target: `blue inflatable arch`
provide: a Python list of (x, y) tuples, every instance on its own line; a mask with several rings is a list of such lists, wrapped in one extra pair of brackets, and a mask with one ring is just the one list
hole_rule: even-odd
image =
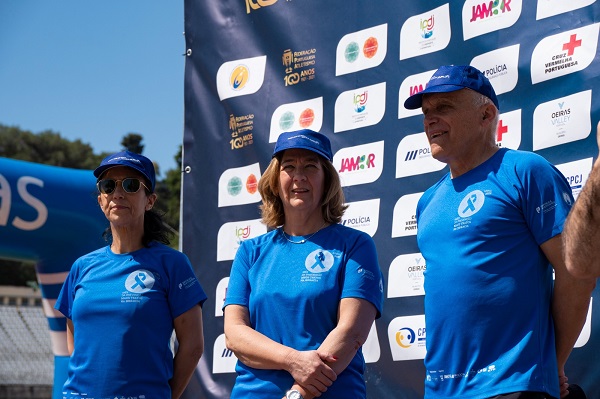
[(105, 245), (101, 236), (108, 223), (98, 205), (94, 177), (90, 170), (79, 170), (43, 165), (4, 158), (0, 158), (0, 258), (35, 262), (37, 278), (41, 289), (43, 308), (49, 324), (55, 366), (53, 396), (54, 399), (62, 398), (62, 387), (67, 375), (68, 353), (66, 343), (66, 318), (53, 308), (63, 283), (75, 259), (84, 254)]

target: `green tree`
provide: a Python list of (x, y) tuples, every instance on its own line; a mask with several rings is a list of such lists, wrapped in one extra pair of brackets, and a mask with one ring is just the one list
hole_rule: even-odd
[(137, 133), (129, 133), (122, 138), (121, 144), (125, 150), (127, 150), (137, 154), (142, 154), (144, 149), (144, 145), (140, 143), (143, 141), (143, 136)]
[(0, 156), (3, 157), (50, 165), (78, 169), (94, 169), (107, 154), (102, 154), (98, 155), (94, 154), (92, 147), (78, 139), (74, 141), (70, 141), (61, 137), (60, 134), (47, 130), (41, 132), (37, 134), (14, 127), (5, 126), (0, 124)]

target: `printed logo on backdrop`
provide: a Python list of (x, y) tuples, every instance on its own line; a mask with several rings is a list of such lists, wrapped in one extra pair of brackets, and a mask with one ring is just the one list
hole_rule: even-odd
[(533, 116), (533, 151), (551, 147), (587, 138), (591, 131), (591, 123), (590, 119), (591, 111), (591, 90), (585, 91), (540, 104), (535, 108)]
[(226, 278), (221, 279), (217, 285), (215, 295), (215, 317), (223, 317), (223, 307), (226, 297), (227, 290), (229, 281), (229, 277), (224, 277)]
[(218, 207), (222, 207), (255, 203), (261, 200), (257, 186), (261, 175), (259, 163), (255, 163), (244, 167), (228, 169), (221, 174), (218, 185)]
[(531, 61), (531, 75), (532, 83), (534, 84), (583, 70), (591, 64), (596, 54), (597, 48), (600, 23), (590, 25), (544, 38), (538, 43), (533, 51)]
[(571, 188), (573, 197), (576, 200), (588, 178), (593, 166), (593, 157), (562, 164), (555, 165), (558, 170), (565, 176)]
[(471, 65), (483, 72), (486, 77), (490, 80), (496, 94), (498, 95), (512, 91), (515, 88), (518, 81), (518, 68), (519, 52), (520, 44), (502, 48), (478, 55), (471, 60)]
[(500, 114), (498, 124), (496, 138), (496, 145), (501, 148), (506, 148), (518, 150), (520, 145), (522, 133), (521, 124), (521, 109)]
[(221, 333), (216, 339), (213, 346), (213, 374), (226, 373), (235, 373), (235, 367), (238, 359), (233, 352), (226, 347), (225, 342), (225, 335)]
[(381, 352), (379, 342), (378, 335), (375, 322), (373, 322), (366, 340), (362, 347), (363, 356), (366, 363), (374, 363), (378, 361), (380, 357)]
[(238, 249), (242, 242), (246, 240), (267, 233), (267, 227), (261, 221), (261, 219), (253, 219), (255, 220), (250, 220), (226, 223), (221, 226), (218, 232), (217, 239), (217, 261), (233, 260)]
[(407, 98), (424, 90), (429, 80), (435, 72), (437, 70), (430, 70), (418, 74), (409, 76), (402, 81), (399, 90), (399, 96), (398, 119), (419, 115), (422, 116), (421, 108), (411, 110), (404, 108), (404, 103)]
[(420, 133), (405, 136), (400, 142), (397, 149), (396, 162), (396, 178), (411, 176), (442, 170), (447, 165), (437, 160), (432, 157), (429, 142), (425, 133)]
[(420, 253), (414, 253), (397, 256), (392, 262), (389, 268), (389, 274), (388, 281), (393, 281), (393, 284), (388, 284), (388, 298), (417, 296), (426, 295), (423, 287), (424, 279), (424, 272), (426, 269), (426, 264), (425, 260)]
[(350, 147), (343, 148), (334, 155), (333, 164), (340, 176), (341, 183), (343, 187), (369, 183), (376, 181), (382, 173), (383, 167), (384, 141), (379, 141), (371, 143)]
[(285, 68), (284, 82), (286, 87), (315, 79), (316, 75), (316, 48), (303, 49), (305, 50), (295, 51), (288, 49), (284, 50), (282, 57), (282, 63)]
[(507, 28), (515, 24), (521, 15), (522, 7), (522, 0), (500, 0), (496, 1), (482, 0), (466, 0), (463, 7), (462, 14), (463, 36), (465, 40), (481, 35)]
[(260, 56), (251, 58), (237, 60), (223, 63), (219, 68), (217, 72), (216, 81), (217, 89), (220, 100), (240, 96), (256, 93), (263, 85), (266, 65), (267, 56)]
[(399, 59), (402, 60), (435, 52), (445, 49), (449, 44), (451, 36), (451, 32), (449, 8), (449, 3), (432, 10), (409, 18), (408, 18), (402, 26), (400, 33), (400, 44)]
[(251, 11), (255, 11), (261, 8), (270, 6), (276, 3), (279, 0), (246, 0), (246, 11), (248, 15)]
[(254, 114), (250, 114), (238, 116), (230, 113), (229, 120), (229, 127), (231, 134), (231, 141), (230, 139), (231, 150), (240, 149), (252, 144), (253, 144), (253, 135), (252, 133), (254, 125)]
[(284, 132), (293, 131), (304, 129), (310, 129), (319, 132), (322, 126), (323, 116), (323, 97), (320, 97), (299, 102), (284, 104), (280, 105), (274, 112), (271, 118), (269, 141), (271, 143), (276, 142), (279, 135)]
[(348, 207), (345, 212), (342, 218), (341, 224), (364, 232), (373, 237), (377, 231), (378, 226), (380, 203), (380, 198), (375, 199), (347, 203)]
[(401, 197), (396, 203), (393, 210), (392, 227), (392, 232), (391, 234), (392, 238), (417, 235), (417, 231), (416, 210), (418, 201), (424, 192), (419, 192), (421, 193), (408, 194)]
[(424, 315), (407, 316), (394, 318), (388, 326), (388, 337), (393, 360), (398, 361), (424, 359), (426, 354), (426, 334), (425, 319)]
[(385, 113), (386, 97), (386, 82), (342, 92), (335, 101), (334, 124), (334, 132), (336, 133), (355, 129), (363, 127), (375, 125), (381, 121)]
[(337, 44), (336, 55), (336, 76), (338, 76), (363, 70), (376, 67), (382, 63), (387, 53), (387, 24), (383, 24), (377, 26), (344, 35)]
[(550, 17), (585, 7), (594, 3), (597, 0), (571, 0), (567, 1), (563, 0), (537, 0), (537, 7), (536, 20), (538, 20)]

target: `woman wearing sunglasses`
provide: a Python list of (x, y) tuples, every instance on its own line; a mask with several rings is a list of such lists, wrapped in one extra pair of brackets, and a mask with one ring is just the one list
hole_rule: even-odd
[[(63, 389), (63, 398), (177, 398), (182, 394), (203, 351), (203, 338), (201, 306), (207, 297), (195, 276), (189, 261), (185, 255), (169, 247), (169, 235), (159, 214), (153, 209), (156, 199), (154, 166), (147, 157), (127, 151), (107, 156), (93, 173), (97, 177), (98, 203), (110, 224), (104, 235), (109, 245), (83, 256), (75, 261), (54, 307), (67, 317), (67, 343), (71, 357), (69, 362), (68, 377)], [(170, 339), (174, 329), (178, 342), (178, 348), (174, 357), (170, 345)]]

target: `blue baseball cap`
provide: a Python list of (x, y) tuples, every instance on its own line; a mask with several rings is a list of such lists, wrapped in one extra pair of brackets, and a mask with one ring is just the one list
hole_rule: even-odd
[(155, 171), (153, 163), (145, 156), (129, 151), (122, 151), (114, 154), (110, 155), (103, 159), (99, 166), (93, 172), (95, 177), (98, 178), (107, 170), (113, 167), (120, 166), (129, 167), (138, 171), (144, 175), (151, 185), (151, 191), (154, 192), (155, 186)]
[(324, 157), (332, 162), (333, 158), (330, 141), (325, 135), (308, 129), (298, 130), (300, 131), (286, 132), (279, 135), (273, 152), (272, 159), (285, 150), (296, 148), (310, 150)]
[(422, 108), (422, 95), (430, 93), (442, 93), (451, 92), (467, 88), (475, 91), (489, 98), (499, 110), (499, 104), (494, 90), (488, 78), (480, 71), (474, 67), (467, 65), (455, 66), (441, 66), (433, 75), (430, 79), (425, 89), (407, 98), (404, 103), (405, 108), (410, 109)]

